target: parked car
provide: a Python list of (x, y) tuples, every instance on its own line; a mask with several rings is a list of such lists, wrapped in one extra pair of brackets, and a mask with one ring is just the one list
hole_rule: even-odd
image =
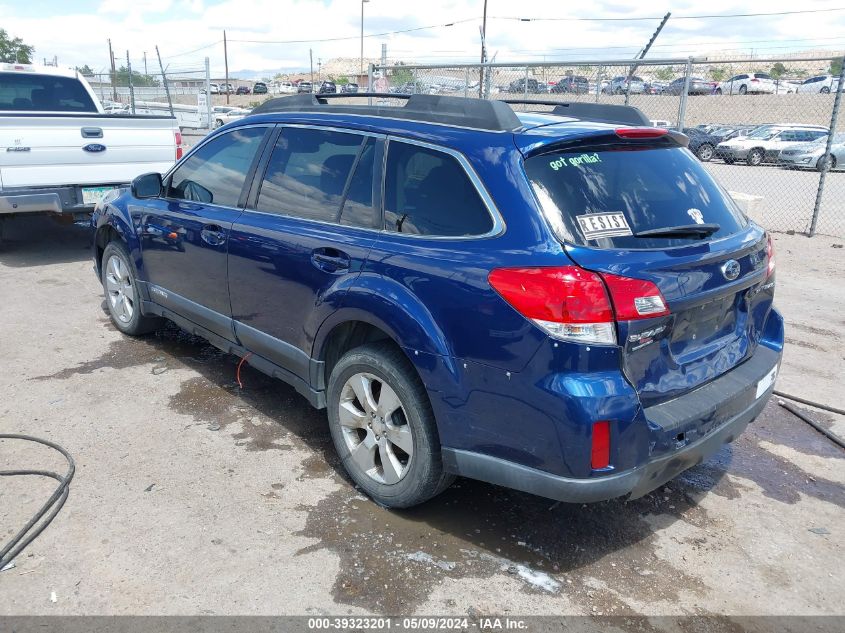
[(565, 93), (584, 94), (588, 93), (590, 88), (588, 79), (583, 76), (566, 76), (556, 83), (550, 90), (551, 93)]
[[(823, 171), (825, 163), (825, 152), (827, 144), (827, 137), (821, 137), (810, 143), (796, 145), (781, 151), (778, 159), (778, 163), (788, 168), (808, 168)], [(827, 163), (830, 170), (845, 164), (845, 133), (834, 134)]]
[(297, 92), (297, 86), (289, 81), (282, 81), (277, 84), (275, 92), (282, 94), (289, 94)]
[(75, 70), (23, 64), (0, 64), (0, 145), (3, 149), (0, 165), (0, 224), (8, 216), (20, 214), (48, 214), (70, 218), (87, 218), (98, 202), (129, 184), (139, 174), (150, 171), (166, 171), (182, 154), (182, 137), (176, 119), (170, 116), (134, 116), (113, 101), (110, 113), (105, 111), (85, 78)]
[(666, 89), (668, 85), (666, 82), (656, 81), (652, 81), (650, 82), (645, 82), (644, 87), (644, 94), (651, 94), (653, 95), (664, 94)]
[(524, 77), (511, 82), (508, 87), (508, 92), (510, 93), (525, 94), (526, 92), (530, 94), (541, 94), (547, 91), (545, 86), (533, 78), (524, 78)]
[(235, 92), (235, 94), (242, 95), (247, 95), (251, 93), (250, 87), (246, 86), (238, 86)]
[(212, 106), (212, 113), (216, 115), (217, 114), (225, 114), (237, 108), (234, 106)]
[(302, 81), (297, 84), (297, 93), (313, 93), (313, 87), (311, 83), (312, 82)]
[(636, 76), (632, 76), (630, 82), (630, 88), (627, 76), (618, 76), (613, 78), (607, 86), (602, 91), (608, 94), (622, 95), (627, 92), (630, 94), (643, 94), (645, 91), (645, 83), (642, 78)]
[(266, 83), (262, 82), (255, 82), (253, 86), (253, 94), (268, 94), (268, 88)]
[(223, 93), (234, 94), (235, 92), (235, 88), (233, 84), (229, 83), (219, 84), (220, 92)]
[[(688, 95), (708, 95), (712, 93), (717, 84), (697, 77), (691, 77), (689, 81)], [(665, 89), (665, 94), (676, 95), (682, 95), (686, 81), (684, 77), (673, 80)]]
[(350, 94), (358, 93), (359, 89), (359, 84), (352, 82), (341, 85), (341, 93), (352, 93)]
[[(354, 116), (297, 96), (271, 100), (254, 110), (263, 116), (212, 132), (167, 174), (146, 174), (95, 213), (94, 260), (113, 325), (126, 335), (143, 335), (169, 319), (264, 372), (287, 381), (314, 406), (327, 409), (329, 429), (342, 466), (361, 489), (385, 507), (406, 507), (423, 502), (445, 489), (457, 474), (565, 501), (583, 503), (626, 495), (638, 498), (719, 451), (762, 411), (773, 390), (784, 341), (784, 322), (773, 303), (775, 262), (768, 234), (740, 213), (711, 175), (683, 148), (683, 137), (651, 127), (636, 109), (615, 110), (620, 128), (607, 127), (606, 105), (593, 106), (598, 124), (583, 109), (580, 119), (517, 113), (500, 101), (415, 95), (393, 113), (388, 106), (359, 106)], [(144, 232), (153, 225), (185, 237), (181, 251)]]
[(338, 92), (336, 84), (332, 81), (324, 81), (319, 84), (317, 92), (320, 94), (334, 94)]
[(776, 162), (781, 151), (800, 144), (809, 142), (828, 135), (828, 129), (821, 126), (787, 125), (768, 125), (759, 127), (745, 137), (738, 137), (722, 143), (718, 144), (716, 149), (719, 155), (728, 165), (738, 160), (746, 160), (748, 165), (755, 166), (767, 163)]
[(252, 110), (241, 108), (233, 108), (227, 112), (215, 114), (215, 122), (214, 127), (217, 128), (227, 124), (233, 121), (238, 120), (250, 114)]
[(732, 127), (719, 127), (706, 130), (699, 128), (686, 128), (682, 131), (690, 137), (688, 148), (691, 151), (703, 162), (707, 162), (713, 159), (722, 157), (717, 148), (721, 143), (741, 135), (746, 132), (746, 128)]
[(730, 95), (737, 94), (741, 95), (750, 94), (775, 94), (778, 90), (775, 82), (770, 75), (763, 73), (745, 73), (734, 76), (726, 81), (720, 82), (716, 85), (715, 94), (719, 95), (726, 94)]
[(219, 84), (215, 83), (210, 83), (209, 86), (209, 90), (210, 94), (220, 94), (220, 88)]
[(798, 93), (826, 93), (835, 92), (839, 83), (838, 78), (831, 75), (821, 75), (808, 78), (798, 85), (796, 91)]

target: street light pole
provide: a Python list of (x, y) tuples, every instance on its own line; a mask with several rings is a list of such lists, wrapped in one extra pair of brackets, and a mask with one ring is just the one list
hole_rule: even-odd
[(360, 60), (359, 75), (363, 75), (363, 52), (364, 30), (364, 4), (370, 1), (368, 0), (361, 0), (361, 17), (360, 40)]

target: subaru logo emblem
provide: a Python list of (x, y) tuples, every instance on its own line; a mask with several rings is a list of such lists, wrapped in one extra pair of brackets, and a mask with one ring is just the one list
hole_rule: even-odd
[(721, 266), (721, 270), (723, 275), (726, 279), (730, 281), (735, 280), (739, 276), (740, 272), (740, 265), (738, 261), (731, 259), (726, 262)]
[(87, 152), (96, 153), (102, 152), (106, 150), (106, 146), (101, 144), (93, 143), (85, 146), (82, 149)]

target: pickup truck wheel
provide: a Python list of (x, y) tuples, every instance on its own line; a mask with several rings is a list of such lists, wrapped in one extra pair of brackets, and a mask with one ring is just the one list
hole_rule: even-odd
[(396, 508), (410, 507), (424, 502), (440, 493), (452, 483), (454, 477), (444, 472), (435, 421), (425, 388), (404, 354), (393, 345), (373, 344), (353, 349), (343, 356), (334, 367), (328, 382), (327, 401), (329, 424), (334, 444), (345, 469), (354, 482), (379, 504)]
[(749, 166), (759, 166), (763, 161), (764, 156), (762, 150), (758, 149), (752, 149), (748, 154), (746, 161)]
[(129, 335), (136, 336), (151, 332), (160, 327), (163, 321), (157, 317), (148, 317), (141, 314), (141, 300), (134, 269), (127, 249), (122, 242), (111, 241), (105, 248), (102, 260), (101, 279), (112, 323), (122, 332)]

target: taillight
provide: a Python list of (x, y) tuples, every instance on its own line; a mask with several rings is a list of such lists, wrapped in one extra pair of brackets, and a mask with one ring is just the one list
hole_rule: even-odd
[(615, 131), (616, 135), (621, 138), (632, 139), (640, 139), (661, 137), (668, 134), (668, 130), (666, 129), (654, 127), (636, 127), (632, 128), (617, 128)]
[(594, 422), (592, 432), (591, 457), (591, 465), (592, 469), (603, 469), (610, 465), (610, 423), (607, 421)]
[(770, 235), (767, 235), (767, 244), (766, 248), (767, 262), (767, 278), (771, 276), (775, 269), (775, 257), (772, 239)]
[(757, 78), (752, 78), (751, 81), (753, 83), (758, 83), (760, 80)]
[(662, 295), (656, 285), (650, 281), (630, 278), (602, 272), (602, 277), (607, 285), (612, 299), (616, 320), (625, 321), (663, 316), (671, 314)]
[(585, 343), (612, 344), (616, 342), (613, 320), (613, 311), (604, 285), (599, 275), (575, 266), (556, 267), (496, 269), (489, 274), (488, 279), (492, 287), (513, 307), (524, 316), (530, 319), (550, 335), (559, 339)]
[(174, 131), (175, 151), (175, 159), (178, 161), (183, 156), (182, 137), (181, 131)]
[(563, 267), (507, 268), (493, 270), (488, 277), (489, 283), (511, 306), (554, 338), (581, 343), (616, 344), (615, 321), (636, 320), (668, 315), (670, 312), (660, 291), (652, 282), (605, 273), (599, 274), (574, 266)]

